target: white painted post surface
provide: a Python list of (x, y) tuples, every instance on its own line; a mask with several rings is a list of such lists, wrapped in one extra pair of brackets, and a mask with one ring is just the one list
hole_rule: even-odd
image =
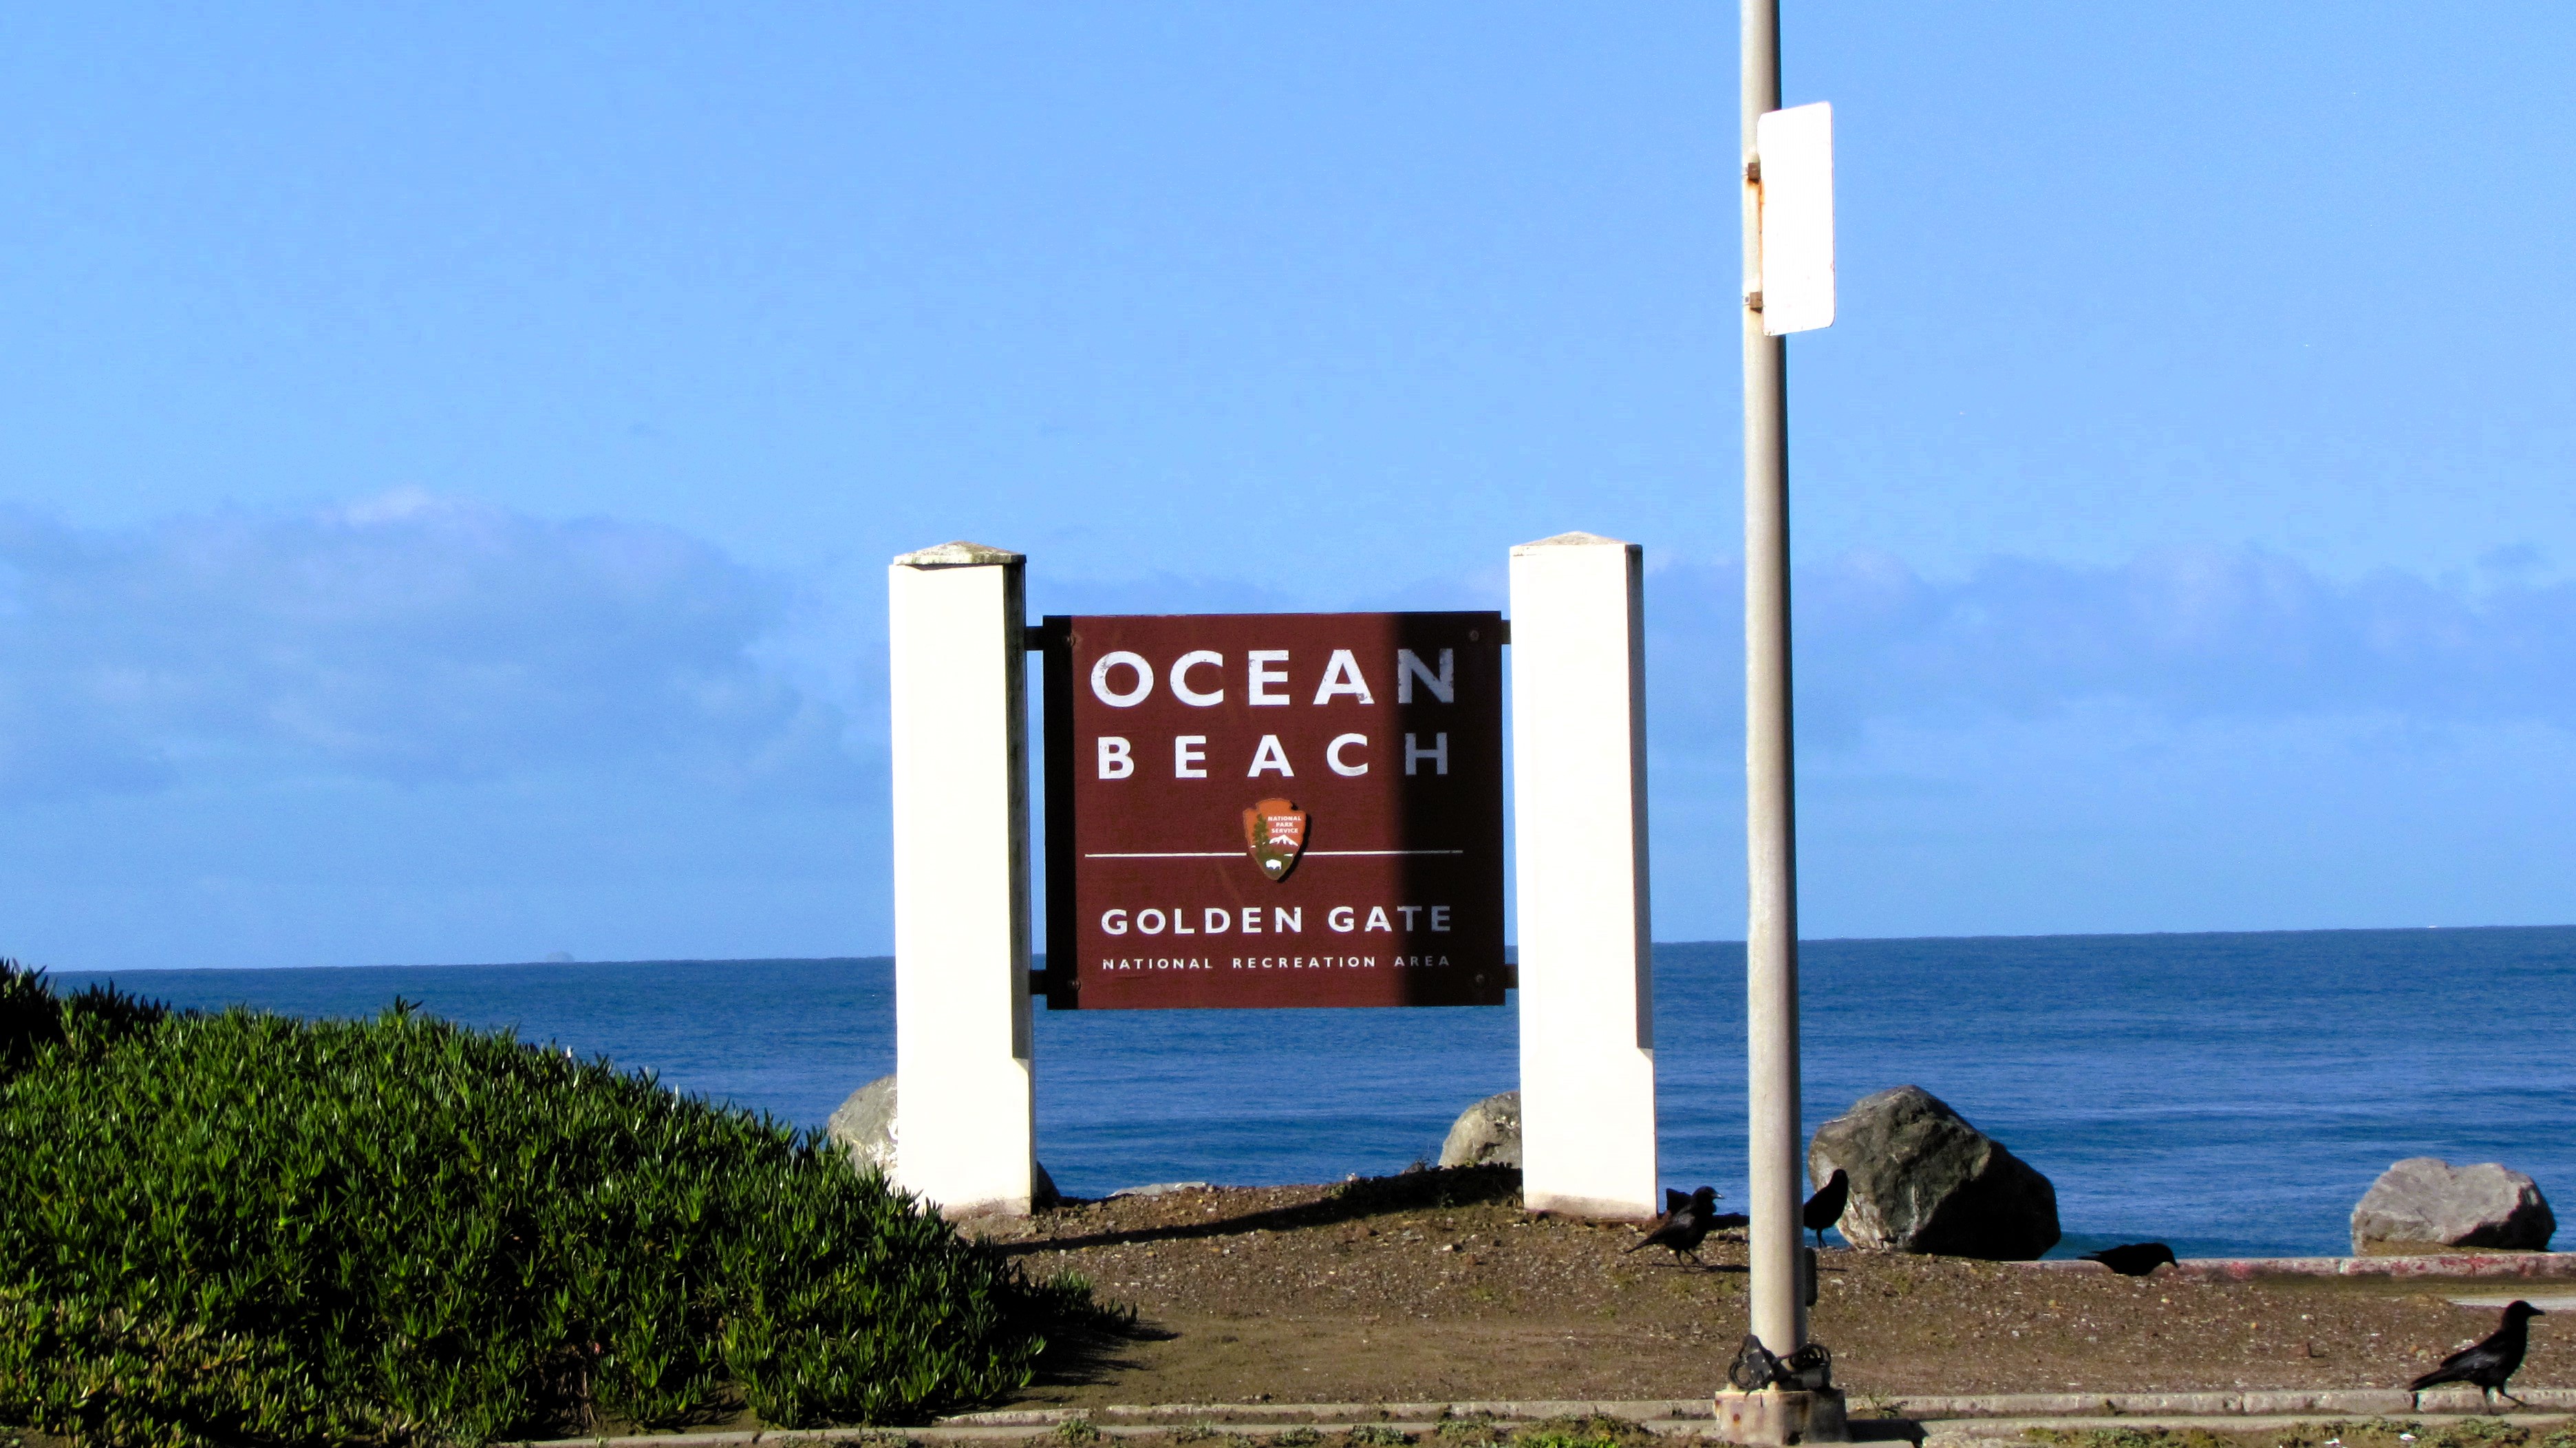
[(970, 543), (952, 543), (899, 556), (889, 570), (896, 975), (896, 1180), (945, 1212), (1025, 1214), (1031, 1206), (1034, 1166), (1023, 556)]
[(1572, 532), (1511, 550), (1510, 583), (1524, 1196), (1526, 1209), (1614, 1219), (1644, 1219), (1658, 1213), (1645, 764), (1641, 547)]

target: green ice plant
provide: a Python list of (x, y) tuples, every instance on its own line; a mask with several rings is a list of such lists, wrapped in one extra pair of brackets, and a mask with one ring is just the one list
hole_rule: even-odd
[(110, 1445), (460, 1442), (581, 1429), (603, 1419), (671, 1426), (746, 1407), (774, 1426), (906, 1422), (1012, 1391), (1030, 1380), (1048, 1334), (1111, 1323), (1080, 1283), (1037, 1282), (829, 1149), (774, 1120), (680, 1096), (644, 1077), (396, 1008), (373, 1020), (311, 1023), (246, 1011), (177, 1014), (99, 989), (59, 997), (37, 976), (0, 961), (0, 1318), (0, 1420)]

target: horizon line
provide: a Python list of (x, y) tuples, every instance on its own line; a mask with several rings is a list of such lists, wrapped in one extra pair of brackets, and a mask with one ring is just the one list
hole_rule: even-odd
[[(868, 955), (701, 957), (643, 957), (624, 959), (530, 960), (228, 966), (163, 966), (84, 968), (25, 967), (51, 976), (266, 971), (441, 969), (505, 969), (580, 966), (815, 964), (893, 964), (891, 953)], [(2539, 924), (2323, 927), (2248, 929), (2003, 933), (1941, 935), (1801, 937), (1799, 945), (1898, 944), (1939, 941), (1956, 942), (2141, 939), (2243, 936), (2392, 934), (2440, 931), (2469, 932), (2576, 930), (2576, 922)], [(1689, 940), (1654, 940), (1652, 950), (1702, 947), (1743, 949), (1741, 937)], [(1516, 963), (1517, 943), (1506, 945), (1507, 963)], [(1033, 952), (1032, 962), (1047, 959), (1047, 951)]]

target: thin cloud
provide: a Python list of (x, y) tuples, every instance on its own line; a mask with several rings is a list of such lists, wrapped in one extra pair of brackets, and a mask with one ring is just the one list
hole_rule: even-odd
[[(614, 520), (551, 521), (409, 492), (303, 517), (219, 514), (118, 531), (77, 530), (24, 512), (0, 511), (0, 799), (59, 798), (166, 788), (192, 780), (336, 776), (424, 784), (640, 758), (736, 786), (879, 794), (883, 763), (868, 733), (881, 692), (882, 617), (870, 595), (801, 622), (788, 588), (671, 529)], [(1796, 587), (1801, 736), (1821, 745), (1851, 742), (1876, 719), (1970, 724), (1980, 715), (2037, 718), (2106, 702), (2173, 719), (2378, 715), (2426, 723), (2531, 721), (2576, 728), (2576, 584), (2550, 582), (2538, 568), (2490, 568), (2481, 583), (2386, 571), (2355, 580), (2327, 579), (2275, 554), (2246, 549), (2164, 553), (2105, 568), (1999, 557), (1958, 580), (1931, 580), (1884, 553), (1801, 566)], [(1732, 564), (1659, 565), (1649, 579), (1650, 696), (1659, 743), (1733, 737), (1741, 717), (1740, 570)], [(1281, 607), (1263, 583), (1212, 589), (1155, 578), (1131, 585), (1059, 584), (1042, 608)], [(1492, 591), (1482, 579), (1412, 601), (1456, 604)], [(860, 661), (861, 679), (807, 666), (806, 656)]]
[[(1886, 554), (1856, 554), (1799, 569), (1795, 605), (1797, 692), (1801, 732), (1827, 743), (1850, 738), (1874, 719), (2000, 714), (2034, 718), (2090, 703), (2120, 703), (2174, 719), (2377, 715), (2427, 723), (2531, 721), (2576, 728), (2576, 584), (2530, 581), (2528, 571), (2498, 570), (2483, 581), (2439, 580), (2388, 569), (2352, 581), (2325, 578), (2282, 556), (2255, 549), (2162, 552), (2103, 568), (2001, 557), (1952, 582), (1927, 579)], [(1741, 568), (1730, 564), (1667, 566), (1651, 576), (1648, 608), (1657, 713), (1691, 732), (1735, 728), (1740, 707)]]
[(845, 773), (837, 712), (757, 663), (752, 650), (785, 612), (784, 590), (702, 543), (666, 529), (609, 520), (550, 521), (406, 492), (312, 517), (199, 516), (116, 533), (77, 530), (21, 512), (0, 513), (0, 795), (23, 798), (153, 789), (195, 778), (312, 774), (424, 783), (645, 756), (741, 783), (787, 771)]

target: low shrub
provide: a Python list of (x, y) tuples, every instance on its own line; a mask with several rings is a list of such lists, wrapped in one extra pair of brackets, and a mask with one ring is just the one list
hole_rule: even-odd
[(825, 1147), (773, 1120), (679, 1096), (642, 1077), (397, 1008), (371, 1021), (307, 1023), (251, 1011), (181, 1015), (100, 990), (58, 998), (40, 978), (0, 961), (0, 1416), (1, 1420), (108, 1444), (463, 1441), (577, 1430), (606, 1419), (668, 1427), (748, 1408), (773, 1426), (908, 1422), (1026, 1385), (1049, 1333), (1111, 1325), (1079, 1282), (1038, 1283)]
[(1358, 1178), (1337, 1185), (1330, 1200), (1345, 1212), (1374, 1214), (1410, 1210), (1458, 1208), (1486, 1203), (1519, 1203), (1523, 1175), (1518, 1167), (1482, 1165), (1451, 1168), (1426, 1168), (1384, 1177)]

